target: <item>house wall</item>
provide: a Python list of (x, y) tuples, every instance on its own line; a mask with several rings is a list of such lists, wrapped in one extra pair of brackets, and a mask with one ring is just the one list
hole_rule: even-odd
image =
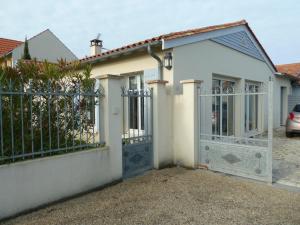
[[(275, 128), (280, 127), (280, 125), (284, 124), (286, 117), (287, 119), (288, 109), (288, 94), (289, 96), (292, 92), (292, 88), (290, 80), (283, 78), (276, 77), (274, 81), (274, 85), (273, 98), (274, 102), (273, 106), (274, 112), (273, 116), (274, 122), (274, 126)], [(287, 92), (288, 93), (284, 93), (284, 95), (283, 104), (281, 104), (281, 87), (285, 87)], [(283, 116), (283, 121), (281, 121), (281, 111), (282, 110)], [(281, 105), (283, 108), (281, 110)]]
[(292, 89), (292, 95), (296, 96), (300, 96), (300, 86), (293, 86)]
[[(114, 60), (110, 60), (106, 62), (105, 61), (95, 65), (94, 64), (91, 72), (92, 76), (96, 78), (102, 76), (102, 75), (111, 74), (117, 75), (131, 73), (141, 71), (147, 71), (151, 70), (156, 69), (158, 68), (158, 64), (156, 60), (147, 53), (145, 52), (140, 52), (142, 53), (138, 53), (131, 56), (129, 55), (125, 57), (119, 58)], [(163, 73), (164, 75), (163, 80), (167, 80), (170, 84), (172, 81), (172, 72), (174, 71), (170, 70), (164, 69)], [(160, 52), (156, 53), (160, 58), (162, 58), (162, 54), (163, 53)]]
[[(68, 61), (76, 60), (77, 58), (55, 35), (49, 30), (47, 30), (33, 37), (28, 40), (29, 51), (32, 59), (35, 58), (40, 61), (47, 60), (54, 63), (59, 59), (64, 59)], [(24, 48), (24, 44), (22, 44), (12, 51), (12, 53), (13, 61), (14, 66), (18, 60), (21, 59), (23, 54)]]
[[(262, 61), (249, 56), (209, 40), (205, 41), (181, 46), (173, 49), (174, 71), (174, 93), (179, 95), (182, 91), (182, 87), (179, 80), (194, 79), (203, 81), (202, 85), (209, 89), (211, 88), (213, 75), (216, 75), (228, 77), (236, 79), (237, 83), (241, 83), (244, 85), (245, 80), (261, 82), (267, 84), (270, 76), (274, 77), (273, 73), (266, 63)], [(280, 127), (280, 104), (277, 104), (278, 99), (280, 99), (280, 86), (286, 86), (290, 92), (290, 84), (288, 80), (274, 79), (274, 127)], [(174, 105), (174, 112), (176, 112), (176, 105)], [(176, 120), (174, 116), (174, 124)], [(266, 120), (264, 124), (268, 124)]]

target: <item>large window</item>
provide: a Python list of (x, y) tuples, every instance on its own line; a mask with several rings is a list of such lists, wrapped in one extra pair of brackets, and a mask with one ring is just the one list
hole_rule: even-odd
[[(143, 130), (144, 128), (144, 99), (139, 97), (132, 97), (130, 98), (129, 107), (130, 107), (129, 114), (129, 128), (132, 129), (136, 129)], [(143, 75), (136, 75), (134, 76), (130, 76), (129, 79), (129, 90), (135, 91), (139, 91), (144, 89), (144, 80)]]
[(212, 131), (214, 135), (230, 136), (234, 134), (234, 96), (229, 94), (233, 92), (235, 83), (232, 81), (225, 80), (213, 79), (212, 88), (213, 93), (212, 102)]
[(259, 110), (258, 108), (259, 94), (258, 96), (259, 88), (259, 84), (251, 83), (246, 83), (245, 90), (246, 88), (245, 101), (245, 133), (248, 134), (253, 133), (258, 131), (258, 114)]

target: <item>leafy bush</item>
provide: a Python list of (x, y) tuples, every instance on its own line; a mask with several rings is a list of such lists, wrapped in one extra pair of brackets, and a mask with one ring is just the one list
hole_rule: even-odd
[(0, 158), (0, 162), (5, 163), (16, 160), (42, 156), (70, 151), (80, 150), (86, 147), (96, 146), (96, 142), (94, 134), (94, 109), (100, 96), (100, 92), (95, 92), (95, 80), (91, 78), (91, 67), (77, 64), (67, 65), (65, 61), (61, 60), (56, 64), (52, 64), (47, 62), (27, 61), (20, 61), (15, 68), (0, 68)]

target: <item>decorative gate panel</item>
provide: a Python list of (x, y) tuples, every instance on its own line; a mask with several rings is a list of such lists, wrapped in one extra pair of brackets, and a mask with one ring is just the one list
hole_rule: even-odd
[(199, 115), (199, 164), (207, 167), (212, 170), (268, 182), (272, 182), (272, 105), (272, 80), (267, 87), (263, 84), (246, 83), (244, 87), (237, 88), (234, 81), (224, 81), (213, 80), (213, 86), (210, 92), (200, 88), (198, 97)]
[(122, 139), (123, 149), (122, 147), (123, 155), (123, 177), (126, 178), (134, 176), (142, 173), (153, 168), (153, 159), (152, 136), (152, 94), (150, 90), (130, 90), (122, 89), (123, 105), (123, 132)]

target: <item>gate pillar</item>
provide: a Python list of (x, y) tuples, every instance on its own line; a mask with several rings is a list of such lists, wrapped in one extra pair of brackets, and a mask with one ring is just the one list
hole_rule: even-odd
[(101, 122), (100, 133), (105, 137), (101, 138), (109, 148), (108, 154), (110, 154), (111, 165), (110, 170), (111, 174), (114, 174), (114, 179), (122, 178), (122, 106), (121, 87), (121, 83), (120, 76), (114, 75), (104, 75), (99, 78), (101, 84), (105, 91), (105, 95), (100, 104), (101, 118), (99, 118)]
[(147, 82), (150, 89), (152, 89), (153, 103), (153, 109), (152, 118), (153, 128), (152, 132), (153, 138), (153, 144), (154, 164), (154, 168), (159, 169), (163, 168), (173, 163), (172, 143), (170, 134), (171, 124), (170, 125), (171, 118), (169, 110), (169, 102), (168, 100), (169, 96), (167, 95), (166, 84), (169, 81), (159, 80), (152, 80)]
[(175, 158), (175, 163), (185, 167), (192, 168), (196, 168), (198, 161), (198, 144), (200, 136), (199, 137), (198, 118), (199, 115), (198, 110), (198, 88), (202, 81), (198, 80), (183, 80), (179, 82), (183, 85), (183, 93), (180, 97), (180, 107), (174, 112), (178, 114), (176, 117), (175, 132), (174, 138)]

